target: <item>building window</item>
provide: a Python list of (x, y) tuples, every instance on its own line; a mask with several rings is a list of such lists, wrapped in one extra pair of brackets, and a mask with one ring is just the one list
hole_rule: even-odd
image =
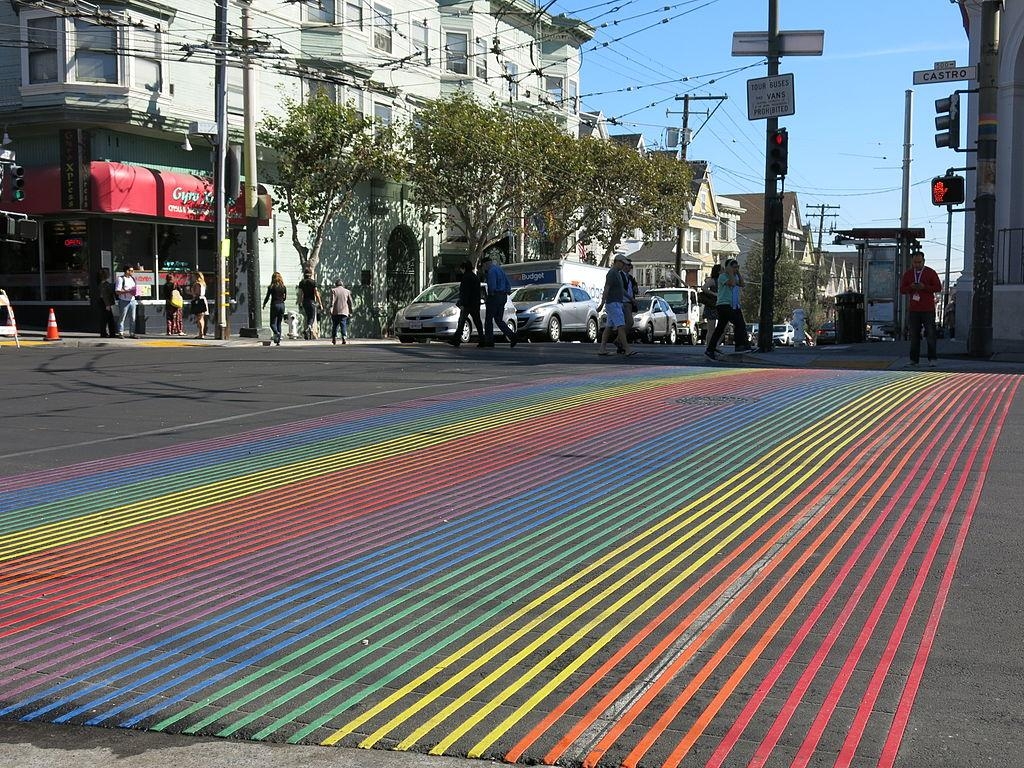
[(160, 32), (150, 29), (134, 29), (133, 33), (134, 41), (134, 80), (136, 85), (154, 93), (162, 93), (163, 87)]
[(33, 84), (56, 83), (60, 81), (59, 65), (59, 48), (63, 31), (58, 28), (58, 17), (45, 17), (26, 20), (28, 69), (28, 83)]
[(73, 65), (76, 80), (82, 82), (114, 84), (119, 83), (116, 36), (116, 29), (102, 25), (93, 24), (77, 17), (74, 21), (75, 33), (75, 52)]
[(568, 109), (571, 114), (578, 114), (579, 110), (578, 85), (575, 81), (570, 80), (568, 83), (567, 97), (568, 105)]
[(420, 56), (423, 64), (430, 65), (429, 30), (426, 19), (421, 21), (413, 20), (412, 24), (413, 38), (413, 44), (416, 51)]
[(345, 21), (346, 25), (351, 29), (362, 30), (364, 25), (363, 10), (362, 3), (357, 0), (348, 0), (345, 4), (345, 12), (346, 16)]
[(373, 44), (376, 49), (389, 53), (392, 53), (392, 13), (391, 9), (383, 5), (375, 3), (373, 7), (374, 11), (374, 25)]
[(545, 84), (545, 89), (552, 100), (561, 107), (563, 98), (563, 85), (564, 81), (562, 77), (545, 76), (544, 80)]
[(327, 99), (333, 103), (337, 103), (338, 97), (338, 84), (320, 80), (305, 80), (307, 100), (311, 100), (319, 94), (323, 94)]
[(42, 299), (49, 301), (86, 301), (89, 297), (89, 253), (86, 221), (78, 220), (44, 222), (42, 237), (44, 260)]
[(374, 104), (374, 117), (376, 121), (384, 125), (391, 125), (393, 118), (393, 109), (389, 104)]
[(475, 73), (477, 78), (487, 80), (487, 66), (488, 46), (486, 40), (478, 37), (476, 41), (475, 62)]
[(307, 0), (306, 5), (307, 21), (314, 22), (334, 24), (336, 21), (336, 7), (335, 0)]
[(519, 70), (518, 65), (512, 62), (506, 61), (504, 65), (505, 73), (508, 83), (508, 91), (511, 100), (519, 100), (519, 84), (518, 80)]
[(464, 33), (447, 32), (445, 39), (446, 61), (446, 69), (451, 72), (463, 75), (468, 75), (468, 35)]

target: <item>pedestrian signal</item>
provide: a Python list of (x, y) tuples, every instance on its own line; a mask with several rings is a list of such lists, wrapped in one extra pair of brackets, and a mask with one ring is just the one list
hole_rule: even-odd
[(932, 204), (937, 206), (962, 204), (965, 200), (965, 182), (964, 177), (953, 175), (933, 178), (931, 184), (931, 196)]

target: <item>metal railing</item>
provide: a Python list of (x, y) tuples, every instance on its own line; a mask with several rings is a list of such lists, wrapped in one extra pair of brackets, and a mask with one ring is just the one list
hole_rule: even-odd
[(1024, 228), (998, 229), (994, 259), (994, 284), (1017, 285), (1024, 284)]

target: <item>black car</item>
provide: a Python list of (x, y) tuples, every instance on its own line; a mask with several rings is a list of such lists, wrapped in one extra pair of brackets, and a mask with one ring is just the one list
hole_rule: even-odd
[(825, 322), (815, 331), (814, 340), (816, 345), (836, 344), (838, 340), (836, 326), (835, 322)]

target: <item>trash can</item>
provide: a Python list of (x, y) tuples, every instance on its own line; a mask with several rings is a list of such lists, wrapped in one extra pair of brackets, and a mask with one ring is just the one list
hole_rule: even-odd
[(134, 333), (137, 335), (146, 335), (146, 316), (145, 303), (142, 301), (137, 301), (136, 304), (135, 314)]
[(865, 341), (865, 328), (864, 297), (862, 293), (848, 292), (836, 296), (836, 326), (838, 343), (860, 343)]

